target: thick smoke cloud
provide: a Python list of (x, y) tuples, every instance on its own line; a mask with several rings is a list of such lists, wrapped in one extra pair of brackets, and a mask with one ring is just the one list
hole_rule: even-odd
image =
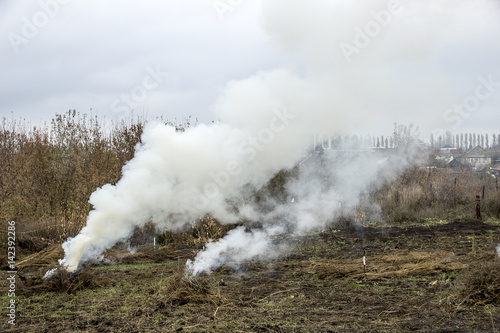
[[(234, 230), (217, 243), (211, 243), (191, 261), (187, 263), (188, 272), (194, 276), (204, 272), (208, 273), (224, 264), (237, 268), (242, 264), (253, 259), (264, 261), (275, 259), (281, 254), (288, 253), (290, 249), (279, 239), (279, 235), (285, 233), (301, 233), (324, 229), (335, 224), (339, 219), (353, 219), (357, 214), (360, 221), (366, 217), (377, 218), (380, 208), (368, 199), (371, 191), (402, 172), (405, 168), (418, 162), (418, 148), (411, 143), (389, 154), (383, 150), (359, 148), (344, 142), (331, 150), (316, 150), (304, 158), (296, 168), (297, 175), (286, 183), (286, 198), (265, 197), (259, 204), (252, 203), (240, 206), (240, 216), (246, 221), (257, 221), (264, 226), (247, 232), (241, 227)], [(350, 227), (362, 227), (359, 223), (354, 222)]]
[[(130, 236), (135, 228), (152, 220), (160, 230), (181, 230), (190, 220), (209, 213), (223, 223), (231, 224), (242, 220), (259, 221), (265, 227), (247, 232), (238, 227), (218, 243), (211, 243), (187, 266), (192, 275), (210, 271), (224, 263), (236, 264), (255, 258), (264, 259), (271, 248), (274, 252), (273, 237), (282, 232), (306, 231), (327, 226), (345, 210), (351, 212), (361, 201), (369, 189), (394, 176), (408, 165), (409, 155), (405, 153), (388, 158), (375, 154), (355, 154), (346, 156), (333, 152), (305, 159), (316, 135), (363, 134), (371, 128), (383, 128), (390, 134), (393, 122), (422, 124), (430, 128), (441, 124), (443, 111), (465, 90), (455, 80), (460, 74), (470, 78), (470, 73), (457, 73), (457, 67), (447, 66), (448, 59), (459, 61), (466, 56), (469, 63), (480, 63), (481, 55), (461, 54), (457, 51), (475, 39), (499, 38), (498, 5), (488, 1), (425, 2), (419, 1), (309, 1), (271, 0), (264, 3), (263, 24), (274, 43), (295, 54), (299, 59), (296, 65), (258, 73), (244, 80), (230, 82), (214, 106), (214, 113), (220, 122), (209, 126), (201, 125), (180, 132), (159, 123), (147, 126), (134, 157), (124, 168), (121, 180), (115, 185), (105, 185), (89, 198), (93, 208), (80, 234), (64, 243), (65, 257), (61, 262), (72, 272), (83, 262)], [(249, 189), (260, 189), (280, 170), (294, 168), (300, 161), (298, 176), (286, 186), (289, 198), (283, 203), (268, 197), (270, 209), (263, 211), (246, 198)], [(481, 68), (472, 77), (494, 72), (499, 68)], [(500, 52), (497, 42), (491, 46), (492, 52)], [(482, 26), (475, 25), (477, 16), (482, 18)]]

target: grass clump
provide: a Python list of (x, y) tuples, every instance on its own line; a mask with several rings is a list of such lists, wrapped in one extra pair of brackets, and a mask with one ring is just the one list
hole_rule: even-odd
[(28, 287), (29, 291), (37, 293), (37, 294), (45, 292), (60, 292), (70, 294), (77, 292), (75, 291), (97, 288), (106, 286), (109, 281), (105, 277), (101, 276), (97, 278), (93, 272), (88, 266), (79, 271), (74, 273), (69, 272), (61, 266), (59, 265), (50, 272), (50, 274), (42, 279), (36, 279), (30, 283)]
[(189, 303), (200, 304), (209, 303), (217, 306), (223, 303), (223, 298), (220, 294), (219, 290), (215, 290), (219, 286), (213, 279), (208, 276), (203, 276), (193, 277), (187, 274), (187, 273), (183, 268), (179, 268), (168, 280), (166, 284), (161, 286), (155, 296), (155, 297), (161, 306), (175, 306), (184, 305)]
[(457, 282), (457, 297), (461, 304), (472, 305), (476, 306), (490, 304), (500, 305), (500, 260), (494, 260), (492, 261), (481, 261), (471, 265), (469, 269), (463, 271)]

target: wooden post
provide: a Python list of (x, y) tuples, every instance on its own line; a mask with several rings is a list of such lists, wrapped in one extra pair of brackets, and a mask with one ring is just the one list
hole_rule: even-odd
[(485, 197), (485, 185), (483, 185), (482, 194), (482, 199), (486, 198)]
[(477, 220), (481, 220), (480, 205), (480, 196), (478, 195), (476, 195), (476, 216)]
[(475, 233), (473, 233), (472, 248), (472, 253), (475, 253)]
[(431, 201), (431, 207), (434, 200), (433, 187), (432, 182), (430, 185), (430, 193), (431, 191), (430, 195)]
[(366, 250), (364, 250), (363, 253), (363, 269), (365, 275), (366, 273)]

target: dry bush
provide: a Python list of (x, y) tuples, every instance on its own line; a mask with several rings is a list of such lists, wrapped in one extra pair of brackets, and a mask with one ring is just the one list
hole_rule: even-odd
[(199, 221), (193, 221), (191, 225), (194, 245), (199, 247), (204, 245), (211, 240), (216, 241), (225, 236), (229, 230), (233, 229), (235, 226), (222, 225), (222, 224), (212, 217), (208, 216), (200, 217)]
[(73, 274), (67, 272), (63, 267), (58, 267), (56, 271), (53, 276), (49, 278), (45, 284), (47, 290), (59, 291), (63, 291), (69, 293), (78, 290), (91, 287), (93, 284), (93, 276), (91, 272), (88, 268), (84, 269), (80, 272)]
[[(87, 201), (91, 193), (98, 187), (111, 182), (115, 182), (119, 177), (121, 168), (126, 158), (133, 153), (133, 147), (127, 151), (117, 151), (113, 147), (110, 139), (105, 136), (98, 120), (94, 118), (89, 119), (71, 110), (63, 115), (57, 114), (50, 124), (40, 128), (30, 128), (26, 123), (13, 121), (9, 124), (4, 117), (0, 131), (0, 156), (4, 162), (0, 167), (0, 221), (16, 220), (20, 233), (27, 232), (28, 236), (49, 237), (55, 241), (60, 241), (79, 232), (85, 223), (86, 217), (91, 207)], [(116, 131), (122, 128), (111, 131), (111, 138)], [(23, 228), (23, 224), (28, 224), (30, 228)], [(132, 136), (136, 141), (138, 136)]]
[(494, 194), (487, 197), (486, 200), (483, 200), (482, 209), (483, 214), (487, 216), (491, 216), (500, 219), (500, 191), (498, 191), (495, 196)]
[(224, 225), (214, 218), (210, 216), (202, 216), (197, 220), (193, 220), (189, 225), (189, 229), (182, 232), (165, 232), (159, 235), (158, 240), (159, 244), (166, 245), (178, 248), (183, 247), (195, 247), (200, 248), (211, 240), (216, 241), (223, 237), (232, 229), (240, 225), (241, 224), (233, 225)]
[(164, 232), (159, 235), (157, 239), (158, 244), (161, 245), (170, 247), (175, 248), (185, 248), (194, 246), (194, 238), (191, 232), (185, 231), (181, 232)]
[(500, 261), (497, 257), (496, 260), (484, 261), (478, 262), (472, 265), (458, 277), (456, 287), (456, 297), (460, 304), (474, 305), (495, 304), (500, 304)]
[[(109, 183), (114, 184), (120, 179), (122, 167), (133, 155), (147, 121), (139, 117), (106, 125), (95, 117), (89, 117), (70, 110), (64, 114), (56, 114), (50, 123), (38, 126), (33, 126), (24, 120), (8, 120), (4, 117), (0, 125), (0, 200), (0, 222), (16, 220), (16, 230), (21, 237), (35, 237), (46, 238), (59, 242), (77, 234), (86, 223), (86, 218), (91, 208), (88, 199), (97, 188)], [(175, 126), (179, 130), (183, 130), (191, 124), (187, 121)], [(6, 239), (5, 233), (0, 233), (0, 243), (5, 245)]]
[(153, 239), (157, 234), (155, 225), (151, 222), (147, 222), (144, 226), (140, 227), (136, 227), (132, 235), (126, 242), (129, 246), (148, 245), (153, 245)]
[[(64, 114), (56, 114), (50, 123), (38, 126), (32, 126), (24, 120), (8, 120), (4, 117), (0, 124), (0, 223), (15, 220), (17, 235), (22, 239), (37, 237), (59, 242), (77, 234), (85, 224), (91, 207), (87, 200), (95, 189), (109, 183), (114, 184), (120, 179), (122, 167), (133, 155), (147, 121), (139, 117), (109, 124), (72, 110)], [(385, 220), (394, 222), (419, 220), (430, 217), (439, 218), (474, 218), (475, 194), (481, 194), (484, 185), (487, 195), (482, 202), (483, 215), (500, 218), (500, 194), (491, 178), (481, 177), (465, 171), (453, 173), (446, 169), (426, 170), (414, 167), (373, 192), (368, 205), (379, 204)], [(193, 221), (191, 230), (175, 235), (166, 233), (161, 237), (169, 244), (176, 243), (180, 246), (200, 246), (210, 239), (216, 240), (223, 236), (231, 227), (223, 226), (209, 217), (203, 217), (198, 221)], [(265, 198), (271, 197), (278, 202), (286, 201), (285, 185), (288, 179), (295, 177), (297, 169), (280, 172), (265, 186), (253, 194), (255, 204), (264, 210), (270, 209)], [(192, 124), (188, 118), (183, 124), (164, 122), (182, 132)], [(151, 230), (139, 230), (136, 238), (152, 236)], [(6, 233), (0, 233), (0, 245), (6, 245)]]
[(98, 279), (91, 270), (87, 267), (75, 273), (69, 273), (62, 266), (57, 266), (54, 273), (49, 278), (35, 281), (32, 285), (27, 287), (33, 292), (45, 292), (49, 291), (62, 292), (70, 294), (79, 290), (92, 288), (103, 287), (110, 281), (101, 275)]
[(458, 171), (453, 171), (449, 169), (436, 169), (410, 168), (394, 180), (385, 184), (372, 193), (372, 199), (380, 205), (385, 220), (392, 222), (418, 221), (428, 218), (455, 219), (475, 219), (475, 195), (482, 195), (483, 186), (485, 190), (485, 198), (481, 200), (482, 216), (487, 217), (500, 217), (500, 194), (492, 177), (478, 175), (471, 171), (466, 170)]

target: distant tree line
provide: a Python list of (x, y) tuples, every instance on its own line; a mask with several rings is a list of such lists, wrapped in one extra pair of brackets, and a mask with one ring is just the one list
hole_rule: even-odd
[(408, 147), (416, 142), (419, 137), (419, 128), (413, 124), (405, 125), (394, 123), (394, 129), (392, 135), (382, 135), (378, 136), (362, 135), (339, 135), (331, 137), (319, 136), (316, 137), (315, 147), (318, 148), (350, 148), (403, 148)]
[[(394, 129), (392, 135), (382, 135), (378, 136), (364, 135), (315, 136), (315, 145), (316, 149), (323, 148), (329, 148), (334, 149), (342, 147), (343, 149), (350, 148), (354, 149), (359, 148), (401, 148), (408, 147), (417, 142), (423, 142), (419, 140), (419, 128), (412, 124), (408, 125), (403, 125), (394, 123)], [(431, 148), (435, 149), (437, 148), (450, 147), (459, 149), (463, 151), (467, 151), (477, 146), (481, 146), (482, 148), (489, 149), (500, 145), (500, 134), (470, 133), (460, 133), (454, 134), (448, 130), (444, 135), (435, 136), (431, 133), (429, 143)]]
[(469, 133), (460, 133), (454, 134), (448, 131), (444, 135), (440, 135), (436, 138), (432, 133), (430, 139), (430, 144), (432, 148), (441, 148), (447, 146), (464, 150), (468, 150), (474, 147), (479, 146), (488, 149), (495, 146), (500, 145), (500, 134), (491, 134), (491, 137), (489, 134)]

